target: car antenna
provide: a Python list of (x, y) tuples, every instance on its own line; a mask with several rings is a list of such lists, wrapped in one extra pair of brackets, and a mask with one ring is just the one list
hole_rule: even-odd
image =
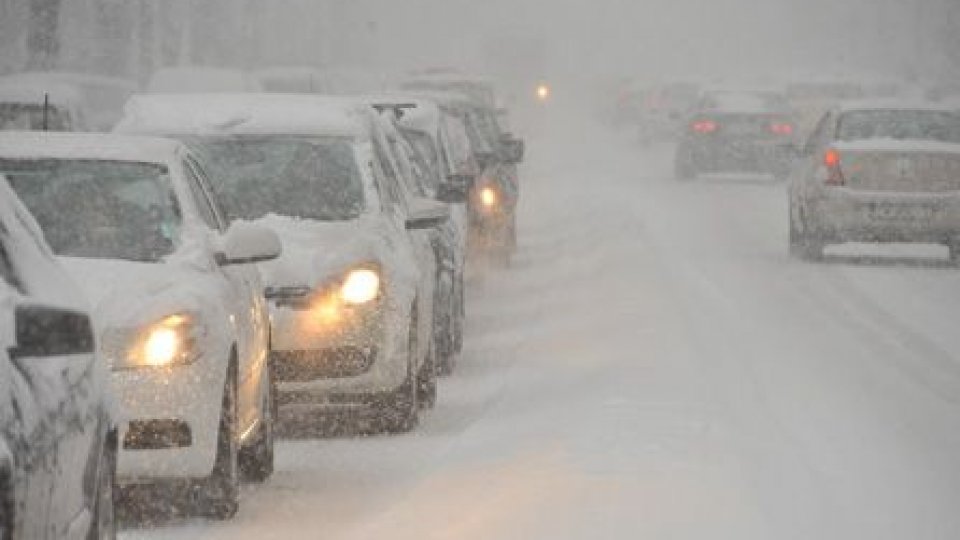
[(49, 117), (49, 93), (44, 91), (44, 97), (42, 113), (42, 131), (49, 131), (48, 121)]

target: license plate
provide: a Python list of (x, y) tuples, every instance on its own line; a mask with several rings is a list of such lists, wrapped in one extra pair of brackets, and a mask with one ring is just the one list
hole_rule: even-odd
[(868, 214), (873, 219), (881, 221), (930, 221), (936, 213), (936, 208), (932, 205), (913, 205), (881, 204), (876, 203), (868, 205)]

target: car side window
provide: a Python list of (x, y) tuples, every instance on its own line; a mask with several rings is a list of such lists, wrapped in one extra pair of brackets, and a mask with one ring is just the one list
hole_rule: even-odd
[(197, 208), (201, 218), (211, 229), (222, 231), (223, 227), (214, 210), (208, 196), (202, 187), (197, 173), (188, 161), (184, 160), (183, 165), (183, 170), (190, 190), (196, 203)]
[(0, 221), (0, 276), (7, 284), (21, 293), (25, 293), (22, 281), (18, 275), (9, 254), (5, 244), (8, 239), (8, 233), (6, 227)]

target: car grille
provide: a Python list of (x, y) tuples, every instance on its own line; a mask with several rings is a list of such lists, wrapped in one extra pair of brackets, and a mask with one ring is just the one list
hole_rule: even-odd
[(346, 346), (318, 351), (300, 351), (278, 352), (273, 354), (272, 359), (273, 375), (277, 381), (296, 382), (307, 382), (320, 379), (349, 377), (363, 374), (371, 368), (377, 357), (377, 349), (373, 347), (363, 348)]

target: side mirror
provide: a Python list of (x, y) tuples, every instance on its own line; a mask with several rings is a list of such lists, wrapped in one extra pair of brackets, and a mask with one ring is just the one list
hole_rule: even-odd
[(523, 140), (511, 137), (504, 137), (501, 141), (501, 151), (504, 161), (510, 164), (517, 164), (523, 161), (525, 150), (525, 145)]
[(436, 199), (441, 202), (449, 204), (453, 204), (466, 202), (470, 190), (474, 182), (475, 176), (467, 174), (452, 174), (447, 177), (447, 181), (440, 184), (438, 187)]
[(221, 251), (216, 255), (217, 263), (221, 266), (256, 263), (276, 259), (282, 253), (282, 247), (279, 237), (271, 230), (262, 226), (243, 221), (235, 221), (229, 228), (222, 238)]
[(422, 230), (440, 227), (450, 218), (450, 212), (449, 208), (446, 204), (435, 201), (429, 199), (417, 198), (411, 204), (405, 224), (406, 230)]
[(11, 359), (89, 354), (94, 352), (95, 345), (94, 334), (89, 316), (84, 313), (43, 306), (31, 305), (27, 306), (18, 306), (15, 311), (15, 326), (16, 346), (8, 350)]

